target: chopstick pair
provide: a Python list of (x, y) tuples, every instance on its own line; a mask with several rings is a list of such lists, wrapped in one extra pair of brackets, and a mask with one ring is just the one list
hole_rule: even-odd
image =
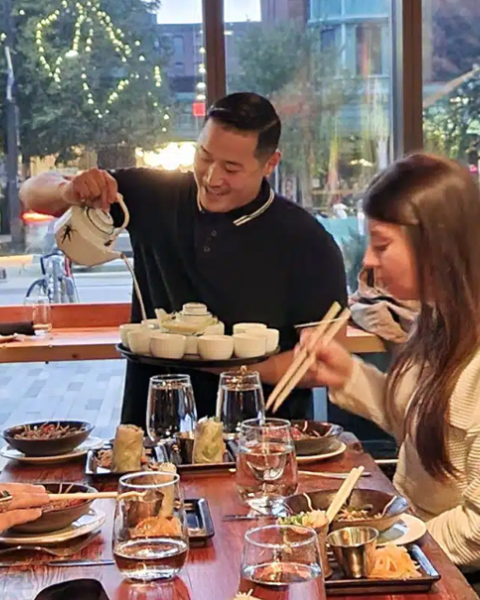
[[(302, 347), (287, 371), (277, 384), (268, 399), (266, 406), (267, 411), (272, 407), (272, 413), (276, 412), (307, 372), (315, 363), (315, 358), (306, 348)], [(334, 302), (314, 331), (309, 342), (309, 346), (312, 347), (322, 338), (325, 345), (329, 344), (349, 319), (350, 312), (347, 308), (342, 311), (339, 302)], [(340, 316), (336, 318), (340, 311)]]

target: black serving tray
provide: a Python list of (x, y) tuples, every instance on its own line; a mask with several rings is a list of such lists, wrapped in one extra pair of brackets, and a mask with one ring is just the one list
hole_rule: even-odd
[[(105, 450), (112, 449), (113, 445), (113, 442), (106, 442), (101, 448), (91, 449), (87, 452), (87, 456), (85, 466), (85, 474), (89, 476), (102, 478), (115, 477), (119, 477), (125, 474), (121, 472), (113, 471), (108, 468), (99, 466), (97, 460), (98, 452), (101, 450)], [(146, 453), (150, 456), (151, 462), (156, 463), (161, 462), (165, 462), (162, 452), (159, 452), (158, 448), (154, 446), (149, 446), (146, 441), (145, 446)]]
[(227, 368), (245, 366), (261, 363), (280, 352), (280, 348), (277, 348), (274, 352), (251, 358), (240, 358), (234, 357), (224, 360), (205, 360), (197, 355), (186, 355), (181, 359), (175, 359), (159, 358), (151, 356), (135, 354), (121, 344), (117, 344), (116, 349), (123, 357), (132, 362), (153, 366), (167, 366), (178, 368)]
[(369, 579), (365, 578), (357, 579), (345, 579), (342, 571), (336, 562), (332, 554), (329, 553), (329, 561), (333, 571), (332, 575), (325, 581), (326, 592), (328, 596), (336, 596), (363, 595), (367, 597), (371, 595), (381, 594), (388, 595), (392, 594), (423, 593), (429, 592), (434, 584), (440, 579), (440, 576), (419, 546), (415, 545), (409, 545), (407, 549), (413, 561), (419, 566), (420, 578), (402, 580), (396, 579)]

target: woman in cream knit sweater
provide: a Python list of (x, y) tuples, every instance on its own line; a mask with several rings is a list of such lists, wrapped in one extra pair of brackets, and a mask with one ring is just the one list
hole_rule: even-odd
[(400, 447), (398, 464), (394, 484), (408, 498), (415, 513), (427, 522), (428, 530), (455, 564), (467, 570), (480, 570), (480, 193), (478, 185), (466, 169), (448, 159), (424, 154), (416, 154), (398, 161), (374, 179), (366, 192), (364, 207), (369, 224), (370, 242), (364, 260), (365, 267), (373, 269), (382, 286), (400, 300), (420, 300), (421, 310), (415, 329), (387, 375), (353, 357), (337, 343), (309, 348), (308, 333), (301, 342), (316, 355), (317, 361), (309, 375), (309, 381), (330, 387), (332, 401), (343, 408), (372, 420), (395, 437)]

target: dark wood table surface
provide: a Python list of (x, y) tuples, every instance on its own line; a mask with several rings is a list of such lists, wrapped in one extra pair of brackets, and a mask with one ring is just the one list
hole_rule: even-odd
[[(43, 555), (20, 555), (15, 559), (23, 561), (11, 567), (0, 568), (0, 599), (5, 600), (32, 600), (39, 591), (52, 584), (78, 578), (93, 578), (101, 581), (111, 600), (231, 600), (238, 591), (240, 562), (244, 533), (250, 527), (255, 526), (256, 521), (222, 522), (222, 515), (247, 512), (237, 500), (233, 474), (223, 471), (204, 474), (182, 474), (181, 480), (185, 498), (205, 497), (208, 501), (216, 530), (215, 536), (206, 547), (191, 549), (187, 565), (176, 580), (169, 584), (133, 585), (123, 581), (115, 565), (84, 567), (45, 567), (39, 563), (48, 559)], [(462, 575), (431, 538), (427, 535), (420, 545), (442, 577), (429, 594), (399, 594), (395, 598), (409, 600), (475, 600), (477, 597)], [(6, 463), (0, 477), (0, 481), (85, 481), (83, 460), (46, 467), (21, 465), (13, 462)], [(353, 443), (341, 458), (300, 468), (339, 471), (346, 471), (362, 463), (372, 476), (361, 480), (359, 487), (382, 489), (389, 492), (393, 487), (368, 454), (362, 452), (358, 444)], [(111, 541), (114, 501), (104, 500), (95, 502), (108, 516), (100, 536), (79, 554), (77, 558), (112, 558)], [(301, 491), (325, 488), (338, 488), (341, 481), (319, 478), (301, 477)], [(300, 600), (292, 585), (288, 595), (270, 594), (261, 598), (289, 600)], [(100, 489), (113, 489), (116, 483), (102, 485), (97, 481), (93, 484)], [(378, 600), (394, 597), (377, 595)]]

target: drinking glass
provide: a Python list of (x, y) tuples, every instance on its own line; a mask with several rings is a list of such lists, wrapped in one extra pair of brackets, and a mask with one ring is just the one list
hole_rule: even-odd
[(126, 579), (145, 582), (161, 579), (170, 579), (176, 576), (186, 562), (189, 546), (187, 523), (184, 507), (179, 488), (179, 475), (164, 470), (152, 473), (145, 472), (129, 474), (120, 478), (116, 503), (113, 539), (113, 554), (117, 567)]
[(241, 499), (255, 510), (267, 514), (275, 513), (277, 508), (281, 508), (283, 498), (295, 493), (298, 483), (298, 474), (294, 443), (292, 439), (290, 422), (282, 419), (251, 419), (241, 423), (238, 445), (236, 472), (236, 485)]
[(249, 589), (248, 583), (279, 589), (286, 586), (291, 586), (288, 598), (326, 598), (321, 565), (320, 550), (316, 534), (312, 529), (298, 526), (270, 525), (247, 530), (245, 536), (241, 568), (241, 576)]
[(222, 373), (220, 377), (217, 400), (217, 415), (223, 423), (224, 427), (224, 432), (228, 434), (234, 434), (239, 432), (241, 423), (246, 420), (251, 418), (264, 419), (265, 411), (263, 389), (261, 382), (259, 372), (237, 371), (231, 371)]
[(51, 331), (52, 327), (51, 314), (51, 307), (49, 299), (45, 294), (41, 294), (27, 298), (24, 303), (27, 308), (28, 306), (29, 318), (33, 323), (34, 328), (37, 335), (48, 335)]
[(147, 434), (150, 440), (156, 444), (171, 438), (177, 433), (194, 431), (197, 419), (197, 415), (193, 389), (188, 375), (162, 375), (150, 377), (147, 408)]

